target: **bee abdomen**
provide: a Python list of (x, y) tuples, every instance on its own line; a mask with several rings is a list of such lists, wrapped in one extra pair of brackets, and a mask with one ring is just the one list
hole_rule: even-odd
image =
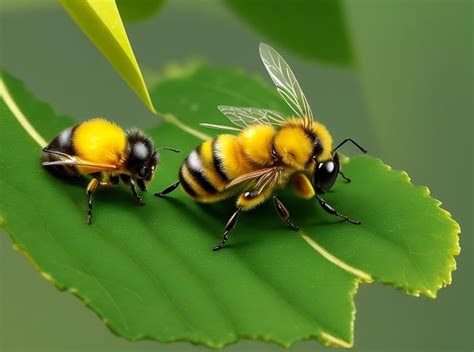
[(218, 138), (210, 140), (207, 140), (190, 153), (182, 165), (179, 172), (179, 177), (182, 187), (189, 195), (197, 200), (205, 202), (210, 202), (224, 198), (223, 191), (230, 180), (224, 168), (220, 154), (217, 147)]
[[(59, 152), (70, 155), (75, 155), (74, 149), (72, 143), (72, 137), (74, 130), (76, 126), (65, 129), (61, 133), (56, 137), (55, 137), (45, 149)], [(56, 176), (60, 178), (69, 178), (81, 176), (79, 172), (74, 166), (58, 165), (47, 165), (49, 166), (44, 166), (47, 170)], [(50, 162), (62, 160), (62, 159), (59, 155), (43, 151), (41, 157), (41, 162)]]
[[(49, 165), (43, 167), (57, 177), (62, 178), (69, 178), (81, 176), (77, 170), (74, 166), (56, 165)], [(49, 153), (43, 152), (41, 158), (41, 162), (48, 162), (62, 160), (57, 156)]]
[(226, 183), (230, 181), (230, 179), (224, 167), (222, 158), (221, 153), (218, 149), (217, 146), (218, 140), (219, 139), (215, 138), (210, 141), (211, 146), (211, 150), (210, 152), (212, 160), (212, 168), (221, 179), (224, 183)]
[(179, 177), (185, 191), (194, 198), (199, 198), (215, 194), (218, 192), (218, 188), (212, 183), (207, 175), (203, 161), (202, 163), (200, 152), (200, 146), (192, 151), (185, 160), (180, 170)]

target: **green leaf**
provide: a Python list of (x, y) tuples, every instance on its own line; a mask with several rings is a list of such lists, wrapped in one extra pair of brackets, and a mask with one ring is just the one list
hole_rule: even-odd
[[(412, 185), (406, 172), (392, 170), (378, 159), (367, 156), (358, 156), (342, 167), (352, 180), (351, 184), (339, 183), (335, 190), (322, 197), (339, 211), (363, 222), (362, 226), (352, 226), (342, 223), (327, 225), (335, 220), (322, 211), (314, 201), (306, 201), (289, 197), (284, 203), (293, 204), (290, 208), (297, 209), (302, 220), (298, 221), (308, 236), (343, 261), (366, 272), (376, 280), (402, 288), (407, 292), (416, 296), (421, 293), (434, 298), (438, 289), (451, 282), (451, 271), (455, 269), (454, 255), (459, 254), (458, 235), (460, 228), (447, 211), (440, 208), (440, 202), (430, 197), (428, 188)], [(227, 119), (217, 110), (216, 105), (250, 106), (259, 107), (290, 113), (288, 108), (274, 89), (258, 78), (251, 78), (240, 71), (212, 68), (204, 66), (192, 73), (183, 70), (184, 75), (180, 80), (174, 69), (172, 79), (162, 82), (152, 93), (152, 97), (163, 102), (162, 109), (186, 118), (187, 125), (196, 126), (201, 122), (225, 124)], [(180, 92), (180, 100), (172, 99), (175, 92)], [(306, 205), (302, 210), (301, 202)], [(208, 133), (216, 132), (209, 129)]]
[(260, 0), (256, 1), (240, 0), (226, 0), (225, 3), (245, 21), (251, 26), (264, 35), (272, 42), (277, 44), (302, 56), (320, 62), (349, 66), (354, 65), (354, 55), (341, 0), (322, 0), (314, 1), (298, 0), (294, 1), (280, 0)]
[[(114, 0), (103, 0), (99, 1), (89, 0), (59, 0), (68, 13), (76, 23), (109, 61), (123, 78), (151, 111), (155, 113), (155, 109), (151, 100), (141, 72), (129, 41), (116, 4)], [(131, 17), (134, 18), (136, 15), (132, 13)]]
[(116, 3), (122, 18), (125, 23), (134, 22), (142, 20), (151, 17), (163, 6), (164, 0), (143, 0), (139, 1), (133, 0), (116, 0)]
[[(104, 190), (95, 197), (94, 222), (90, 227), (85, 222), (86, 208), (85, 183), (72, 184), (57, 180), (39, 166), (40, 148), (18, 121), (20, 114), (47, 140), (53, 138), (61, 129), (74, 123), (69, 119), (57, 116), (47, 104), (37, 101), (18, 81), (4, 74), (1, 91), (0, 111), (2, 144), (16, 146), (15, 154), (0, 150), (0, 163), (6, 166), (0, 177), (2, 196), (0, 203), (1, 224), (11, 236), (16, 247), (29, 256), (42, 275), (61, 289), (66, 289), (78, 296), (117, 334), (132, 340), (149, 338), (164, 342), (183, 340), (218, 348), (242, 338), (270, 341), (287, 346), (298, 340), (316, 338), (326, 344), (349, 347), (353, 344), (354, 296), (359, 281), (376, 279), (403, 288), (411, 294), (422, 293), (432, 297), (441, 286), (450, 282), (450, 274), (455, 264), (453, 256), (458, 253), (458, 226), (424, 188), (411, 185), (405, 173), (392, 171), (378, 160), (370, 157), (357, 157), (344, 165), (344, 171), (353, 178), (352, 184), (338, 182), (325, 199), (342, 212), (362, 220), (365, 224), (356, 226), (341, 222), (327, 215), (312, 201), (303, 201), (288, 193), (283, 196), (294, 219), (304, 231), (296, 233), (289, 230), (278, 218), (269, 202), (242, 217), (232, 235), (229, 248), (216, 253), (210, 249), (220, 238), (225, 221), (232, 211), (232, 202), (203, 206), (196, 204), (179, 190), (164, 200), (145, 193), (146, 207), (138, 207), (126, 187)], [(162, 81), (151, 93), (154, 98), (164, 102), (167, 122), (148, 132), (159, 146), (180, 147), (182, 155), (162, 154), (162, 163), (150, 188), (155, 192), (175, 181), (180, 161), (200, 142), (197, 122), (225, 122), (215, 106), (219, 104), (250, 105), (285, 110), (275, 91), (261, 80), (236, 70), (214, 69), (204, 66), (193, 71), (174, 72), (172, 79)]]
[[(267, 209), (262, 209), (259, 223), (243, 220), (240, 229), (245, 235), (235, 237), (232, 250), (218, 255), (210, 250), (213, 244), (219, 239), (226, 211), (220, 211), (218, 207), (202, 208), (180, 193), (168, 201), (148, 195), (146, 207), (139, 207), (124, 187), (99, 193), (95, 199), (94, 222), (91, 226), (85, 224), (86, 201), (83, 182), (76, 185), (57, 180), (39, 166), (40, 147), (18, 122), (18, 113), (22, 114), (46, 140), (53, 138), (61, 129), (72, 124), (72, 120), (56, 116), (48, 105), (38, 101), (15, 79), (4, 74), (1, 92), (0, 110), (3, 144), (17, 146), (15, 154), (1, 150), (0, 161), (6, 167), (0, 179), (3, 197), (0, 202), (1, 224), (12, 237), (16, 247), (26, 254), (45, 277), (61, 289), (66, 289), (78, 296), (89, 307), (94, 310), (115, 333), (132, 340), (150, 338), (165, 342), (184, 340), (216, 347), (234, 342), (239, 338), (249, 338), (275, 342), (287, 346), (299, 339), (316, 338), (327, 344), (348, 345), (352, 343), (353, 295), (357, 286), (357, 278), (317, 255), (302, 239), (278, 223), (270, 222), (272, 232), (265, 232), (269, 223), (265, 219)], [(173, 126), (168, 124), (150, 132), (159, 145), (175, 145), (187, 153), (197, 141)], [(163, 162), (153, 186), (157, 190), (176, 177), (180, 156), (163, 154)], [(262, 228), (262, 236), (255, 238), (252, 228)]]

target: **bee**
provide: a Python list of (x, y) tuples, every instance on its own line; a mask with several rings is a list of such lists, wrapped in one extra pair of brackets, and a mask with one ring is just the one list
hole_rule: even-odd
[(116, 185), (121, 181), (131, 189), (134, 197), (140, 205), (145, 205), (144, 200), (136, 193), (135, 184), (143, 191), (147, 190), (146, 186), (153, 178), (160, 158), (159, 150), (164, 149), (179, 152), (172, 148), (155, 148), (153, 141), (138, 129), (132, 129), (125, 131), (114, 123), (102, 118), (94, 118), (86, 121), (64, 130), (47, 145), (42, 151), (41, 161), (43, 166), (58, 177), (68, 179), (88, 175), (92, 177), (87, 187), (88, 204), (87, 223), (92, 224), (92, 202), (94, 193), (99, 187)]
[(275, 111), (250, 107), (218, 106), (219, 110), (227, 117), (234, 126), (207, 124), (200, 124), (207, 127), (237, 132), (237, 134), (222, 134), (201, 144), (188, 155), (179, 171), (179, 180), (155, 196), (164, 196), (181, 185), (185, 192), (195, 200), (202, 203), (214, 203), (238, 194), (236, 208), (226, 223), (222, 239), (212, 250), (218, 250), (224, 247), (230, 232), (235, 228), (240, 212), (250, 210), (272, 197), (277, 214), (294, 230), (299, 230), (298, 226), (291, 220), (289, 211), (280, 199), (273, 194), (275, 190), (282, 189), (290, 183), (298, 196), (307, 199), (315, 198), (326, 212), (354, 224), (361, 223), (340, 213), (319, 196), (331, 189), (338, 175), (350, 182), (349, 178), (342, 174), (337, 149), (347, 142), (351, 142), (365, 154), (366, 150), (349, 137), (333, 148), (332, 136), (324, 125), (314, 120), (310, 106), (294, 74), (283, 58), (271, 46), (261, 43), (259, 49), (260, 56), (279, 93), (296, 115), (287, 116)]

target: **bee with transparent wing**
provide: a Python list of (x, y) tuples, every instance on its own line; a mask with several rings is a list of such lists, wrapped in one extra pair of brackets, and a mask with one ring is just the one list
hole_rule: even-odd
[(181, 185), (185, 192), (195, 200), (204, 203), (214, 203), (238, 194), (236, 209), (227, 221), (222, 240), (212, 249), (217, 250), (222, 248), (228, 240), (229, 233), (235, 228), (240, 212), (252, 209), (272, 196), (277, 214), (293, 229), (298, 229), (291, 219), (289, 212), (281, 200), (272, 193), (276, 190), (281, 189), (291, 184), (297, 195), (305, 199), (316, 198), (324, 210), (353, 224), (361, 224), (338, 212), (318, 195), (331, 189), (339, 173), (348, 181), (351, 181), (340, 172), (339, 158), (336, 150), (349, 140), (362, 151), (367, 152), (351, 139), (346, 139), (334, 149), (332, 138), (325, 126), (314, 120), (311, 109), (303, 92), (291, 69), (282, 57), (271, 47), (262, 43), (260, 47), (260, 56), (279, 93), (294, 112), (295, 116), (287, 116), (275, 111), (251, 107), (219, 106), (219, 110), (228, 118), (232, 126), (202, 123), (206, 127), (236, 132), (238, 135), (222, 134), (201, 144), (190, 153), (183, 163), (179, 171), (179, 180), (155, 196), (164, 196)]

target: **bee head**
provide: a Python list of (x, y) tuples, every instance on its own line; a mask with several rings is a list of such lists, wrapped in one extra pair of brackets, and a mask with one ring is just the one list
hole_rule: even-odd
[(127, 151), (126, 168), (132, 178), (135, 180), (142, 191), (146, 191), (146, 184), (152, 180), (159, 162), (159, 153), (155, 148), (153, 141), (142, 133), (140, 130), (134, 129), (127, 131), (127, 138), (128, 142)]
[(362, 147), (356, 142), (350, 138), (346, 138), (333, 149), (331, 153), (332, 157), (329, 159), (318, 162), (316, 156), (313, 157), (316, 162), (316, 165), (313, 174), (313, 186), (318, 194), (324, 193), (331, 189), (334, 184), (339, 173), (346, 181), (350, 182), (350, 179), (340, 172), (340, 164), (337, 149), (344, 145), (346, 142), (350, 142), (365, 154), (368, 151)]
[(334, 184), (339, 172), (340, 166), (338, 154), (334, 152), (333, 158), (322, 162), (317, 163), (313, 175), (313, 185), (316, 193), (321, 194), (326, 192), (330, 190)]

